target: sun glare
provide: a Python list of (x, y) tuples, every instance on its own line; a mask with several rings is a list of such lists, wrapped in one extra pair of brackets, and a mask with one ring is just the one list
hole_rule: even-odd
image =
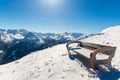
[(42, 3), (46, 5), (51, 6), (51, 7), (54, 6), (54, 7), (62, 4), (63, 2), (63, 0), (42, 0)]
[(42, 6), (42, 8), (47, 9), (53, 11), (57, 11), (64, 7), (66, 2), (66, 0), (39, 0), (40, 6)]

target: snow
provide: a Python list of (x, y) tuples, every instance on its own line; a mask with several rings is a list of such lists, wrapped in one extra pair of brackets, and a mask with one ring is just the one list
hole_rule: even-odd
[[(81, 65), (75, 61), (73, 61), (68, 58), (68, 54), (66, 50), (65, 44), (60, 44), (62, 45), (53, 46), (55, 47), (50, 48), (40, 51), (35, 52), (21, 59), (11, 63), (5, 65), (1, 65), (0, 68), (0, 80), (31, 80), (76, 80), (80, 79), (85, 80), (85, 79), (90, 80), (93, 80), (93, 78), (91, 78), (89, 79), (89, 75), (87, 71), (80, 67)], [(97, 77), (96, 78), (97, 80)]]
[(16, 34), (14, 35), (10, 35), (16, 39), (25, 39), (23, 38), (25, 37), (20, 34)]
[(2, 49), (1, 51), (0, 49), (0, 54), (3, 53)]
[(6, 32), (3, 32), (1, 36), (1, 40), (2, 40), (6, 43), (7, 43), (13, 40), (10, 36), (9, 34), (8, 36)]
[(4, 32), (2, 33), (1, 34), (1, 40), (5, 42), (6, 43), (12, 42), (14, 39), (23, 39), (24, 37), (20, 34), (14, 34), (16, 35), (10, 34), (9, 35), (5, 32)]
[(112, 61), (113, 66), (118, 69), (120, 70), (120, 65), (117, 63), (120, 63), (120, 59), (119, 61), (120, 57), (120, 53), (119, 55), (120, 51), (120, 26), (113, 26), (115, 27), (111, 27), (106, 29), (100, 32), (104, 34), (97, 35), (83, 40), (83, 41), (88, 42), (100, 44), (105, 45), (111, 46), (115, 46), (116, 48), (115, 56), (113, 60)]
[(116, 50), (114, 59), (112, 61), (113, 69), (112, 67), (111, 72), (105, 73), (107, 72), (97, 72), (97, 74), (90, 74), (84, 66), (82, 65), (80, 61), (76, 60), (70, 60), (68, 56), (68, 53), (66, 49), (66, 44), (63, 44), (59, 45), (46, 49), (40, 51), (34, 52), (24, 57), (19, 60), (3, 65), (0, 65), (0, 80), (120, 80), (120, 53), (119, 55), (120, 51), (120, 26), (116, 26), (114, 27), (108, 28), (102, 31), (101, 34), (85, 39), (82, 41), (88, 42), (105, 45), (114, 46), (116, 47)]
[(0, 29), (0, 33), (1, 37), (0, 35), (1, 40), (0, 41), (1, 41), (10, 45), (11, 44), (13, 44), (17, 41), (22, 41), (31, 40), (31, 42), (35, 42), (39, 44), (44, 44), (50, 41), (51, 40), (55, 40), (57, 44), (62, 43), (64, 43), (68, 41), (78, 40), (79, 38), (79, 40), (86, 37), (87, 35), (80, 33), (66, 33), (68, 32), (64, 33), (42, 33), (32, 32), (22, 29), (18, 30), (14, 29), (13, 30), (9, 29), (8, 30)]

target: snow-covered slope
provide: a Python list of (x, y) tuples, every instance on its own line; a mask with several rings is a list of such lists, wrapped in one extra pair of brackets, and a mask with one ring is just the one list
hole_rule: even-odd
[(119, 80), (120, 78), (120, 64), (119, 66), (120, 60), (119, 62), (120, 56), (120, 49), (119, 45), (120, 41), (120, 26), (116, 26), (116, 27), (106, 29), (101, 32), (101, 34), (95, 36), (90, 38), (84, 39), (83, 41), (95, 43), (99, 44), (115, 46), (117, 47), (115, 55), (115, 57), (112, 62), (113, 64), (113, 68), (116, 68), (111, 71), (112, 72), (106, 73), (99, 73), (95, 75), (90, 75), (86, 69), (79, 61), (75, 60), (73, 60), (73, 61), (68, 58), (68, 55), (65, 44), (58, 45), (47, 49), (35, 52), (32, 53), (24, 57), (19, 60), (4, 65), (0, 65), (0, 80)]
[(5, 65), (1, 65), (0, 68), (0, 80), (80, 80), (78, 79), (85, 80), (92, 80), (93, 78), (88, 79), (89, 77), (87, 71), (82, 68), (81, 69), (82, 65), (79, 65), (79, 63), (72, 61), (68, 58), (68, 54), (66, 50), (65, 44), (62, 44), (51, 48), (40, 51), (35, 52), (31, 54), (30, 54), (23, 58), (14, 62)]
[(83, 41), (88, 42), (96, 43), (99, 44), (111, 46), (115, 46), (116, 48), (115, 56), (113, 60), (112, 61), (113, 66), (120, 70), (120, 63), (119, 65), (120, 61), (120, 26), (113, 26), (115, 27), (111, 27), (106, 29), (100, 32), (102, 33), (99, 35), (94, 36), (83, 40)]

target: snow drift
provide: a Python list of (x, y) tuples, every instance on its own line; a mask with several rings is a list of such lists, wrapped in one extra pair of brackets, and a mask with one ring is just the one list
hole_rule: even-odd
[(117, 27), (112, 27), (104, 30), (98, 35), (85, 39), (83, 41), (100, 44), (105, 45), (115, 46), (117, 47), (116, 51), (115, 56), (112, 62), (114, 70), (113, 68), (112, 72), (106, 73), (102, 73), (100, 72), (96, 75), (90, 75), (84, 66), (78, 61), (77, 60), (73, 61), (68, 58), (68, 55), (65, 44), (58, 45), (51, 48), (50, 48), (43, 50), (35, 52), (26, 56), (19, 60), (15, 61), (14, 62), (3, 65), (0, 66), (0, 80), (118, 80), (120, 77), (120, 71), (119, 73), (120, 67), (120, 60), (119, 62), (120, 56), (120, 35), (120, 26), (115, 26)]

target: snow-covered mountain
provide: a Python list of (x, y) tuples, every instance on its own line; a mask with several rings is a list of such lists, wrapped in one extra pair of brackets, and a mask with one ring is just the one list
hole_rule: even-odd
[(120, 26), (115, 26), (117, 27), (113, 27), (103, 30), (101, 33), (101, 34), (88, 38), (82, 40), (84, 41), (94, 43), (107, 45), (114, 46), (117, 48), (116, 50), (114, 59), (112, 61), (113, 69), (110, 70), (112, 71), (107, 73), (101, 72), (96, 73), (98, 74), (93, 75), (89, 74), (85, 67), (78, 61), (76, 60), (70, 60), (68, 56), (68, 53), (66, 49), (66, 44), (62, 44), (46, 49), (35, 52), (32, 53), (24, 57), (19, 60), (3, 65), (0, 65), (0, 80), (37, 80), (120, 80), (120, 53)]
[(32, 32), (22, 29), (18, 30), (14, 30), (8, 29), (9, 30), (1, 29), (0, 30), (0, 52), (1, 50), (0, 55), (1, 53), (0, 58), (0, 64), (10, 62), (18, 59), (28, 54), (37, 50), (41, 50), (55, 45), (65, 43), (71, 41), (83, 39), (83, 38), (88, 37), (87, 35), (80, 33), (66, 33), (68, 32), (58, 34), (52, 33), (40, 33)]

